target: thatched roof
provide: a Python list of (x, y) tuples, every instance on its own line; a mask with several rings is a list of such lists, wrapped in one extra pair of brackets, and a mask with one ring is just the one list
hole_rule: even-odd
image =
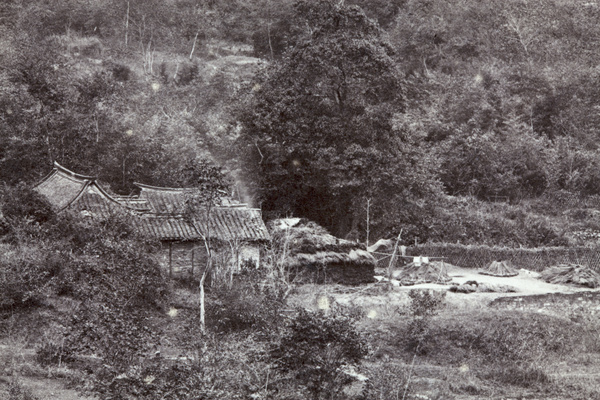
[(558, 284), (572, 284), (592, 288), (596, 288), (600, 287), (600, 274), (588, 267), (582, 265), (572, 264), (562, 264), (550, 268), (542, 272), (540, 278), (549, 283)]
[(372, 282), (376, 260), (361, 244), (338, 238), (328, 233), (326, 229), (311, 221), (295, 218), (297, 219), (282, 219), (273, 221), (269, 224), (274, 244), (281, 249), (286, 248), (287, 256), (284, 263), (286, 267), (294, 269), (310, 269), (314, 271), (329, 271), (329, 275), (334, 274), (340, 279), (332, 278), (342, 283), (353, 283)]
[(303, 253), (298, 253), (288, 258), (287, 265), (291, 267), (300, 267), (309, 264), (319, 264), (323, 265), (334, 264), (351, 264), (358, 265), (373, 266), (375, 261), (369, 253), (363, 250), (355, 249), (347, 253), (343, 253), (331, 251), (322, 251), (311, 254)]
[(431, 283), (446, 284), (452, 281), (448, 274), (446, 266), (443, 261), (430, 261), (432, 262), (416, 263), (411, 263), (407, 264), (397, 277), (398, 281), (403, 285), (411, 285), (425, 283)]
[(478, 272), (481, 274), (502, 277), (508, 277), (517, 276), (519, 273), (512, 266), (511, 261), (493, 261), (483, 270)]
[[(315, 255), (318, 253), (349, 253), (353, 250), (364, 250), (362, 245), (343, 239), (338, 238), (328, 233), (326, 229), (315, 223), (305, 219), (289, 218), (272, 221), (270, 224), (270, 230), (273, 236), (273, 240), (278, 244), (287, 243), (290, 255), (303, 254), (308, 254)], [(365, 251), (364, 257), (375, 260)]]

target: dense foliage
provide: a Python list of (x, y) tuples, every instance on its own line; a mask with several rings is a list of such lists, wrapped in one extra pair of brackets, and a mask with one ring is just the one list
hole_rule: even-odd
[[(178, 185), (177, 172), (199, 159), (209, 158), (225, 167), (242, 199), (263, 207), (266, 215), (296, 215), (316, 220), (336, 234), (365, 239), (368, 212), (371, 237), (397, 235), (402, 228), (405, 240), (480, 240), (475, 237), (464, 239), (436, 226), (454, 202), (440, 201), (439, 195), (470, 196), (482, 201), (537, 202), (544, 205), (563, 193), (585, 197), (600, 195), (598, 147), (598, 8), (589, 2), (543, 0), (538, 6), (518, 0), (503, 2), (405, 0), (401, 1), (357, 0), (342, 2), (273, 1), (103, 0), (92, 3), (72, 0), (1, 3), (0, 20), (0, 181), (8, 185), (34, 181), (44, 175), (55, 160), (79, 172), (97, 175), (116, 192), (131, 193), (133, 180), (160, 185)], [(459, 223), (456, 232), (469, 228)]]
[(404, 108), (403, 84), (399, 71), (394, 63), (392, 45), (384, 39), (381, 29), (357, 7), (340, 6), (326, 1), (316, 2), (301, 2), (296, 5), (296, 25), (304, 28), (297, 35), (295, 45), (267, 69), (252, 89), (254, 93), (241, 119), (242, 127), (241, 141), (249, 156), (246, 164), (264, 209), (267, 213), (303, 215), (333, 229), (339, 235), (357, 228), (366, 199), (378, 199), (380, 209), (430, 195), (427, 188), (432, 178), (418, 156), (417, 138), (410, 136), (398, 123)]

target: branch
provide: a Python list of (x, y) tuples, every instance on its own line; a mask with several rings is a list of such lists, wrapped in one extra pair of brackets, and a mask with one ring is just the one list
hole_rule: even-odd
[(255, 147), (256, 147), (261, 157), (261, 160), (259, 161), (259, 165), (261, 165), (264, 159), (264, 157), (258, 145), (258, 144), (257, 140), (255, 143)]

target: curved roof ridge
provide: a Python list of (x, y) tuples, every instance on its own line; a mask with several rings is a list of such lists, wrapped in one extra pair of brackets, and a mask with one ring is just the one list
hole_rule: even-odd
[(57, 173), (57, 170), (54, 168), (40, 180), (32, 187), (35, 188), (36, 188), (41, 185), (48, 180)]
[(138, 210), (125, 204), (121, 202), (116, 199), (109, 193), (96, 182), (94, 181), (93, 183), (96, 188), (107, 198), (113, 202), (127, 209), (131, 210), (138, 211)]
[(75, 197), (74, 197), (64, 206), (57, 211), (60, 212), (66, 209), (72, 205), (80, 198), (81, 198), (84, 193), (90, 185), (92, 183), (91, 181), (87, 181), (81, 188)]
[(75, 178), (83, 180), (89, 180), (94, 181), (97, 179), (95, 176), (91, 176), (79, 174), (74, 172), (59, 164), (58, 162), (54, 161), (54, 168), (56, 171), (64, 173), (69, 175)]
[(162, 191), (175, 191), (179, 192), (185, 190), (185, 188), (181, 188), (163, 187), (155, 186), (144, 184), (137, 182), (133, 182), (134, 185), (142, 189), (146, 189)]

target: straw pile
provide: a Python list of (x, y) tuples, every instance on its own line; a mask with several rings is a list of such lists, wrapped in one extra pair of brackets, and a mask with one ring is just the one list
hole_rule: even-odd
[(558, 284), (570, 284), (592, 288), (600, 287), (600, 274), (586, 266), (575, 264), (560, 264), (543, 271), (540, 278), (549, 283)]
[(475, 281), (468, 281), (460, 285), (455, 285), (450, 287), (449, 291), (457, 293), (464, 293), (466, 294), (478, 292), (489, 293), (512, 293), (517, 292), (516, 288), (506, 285), (495, 284), (485, 283), (479, 283)]
[(374, 271), (376, 259), (359, 244), (346, 240), (338, 238), (328, 233), (326, 229), (311, 221), (296, 218), (275, 220), (270, 224), (270, 228), (274, 244), (281, 250), (285, 249), (286, 256), (283, 264), (297, 280), (303, 280), (316, 283), (339, 283), (352, 285), (373, 282)]
[(415, 262), (407, 264), (398, 276), (398, 280), (403, 285), (412, 285), (426, 283), (448, 284), (452, 279), (448, 276), (446, 265), (441, 261), (432, 261), (430, 262), (419, 264)]
[(520, 273), (514, 269), (509, 261), (492, 261), (485, 269), (478, 272), (481, 274), (494, 276), (501, 277), (509, 277), (516, 276)]

